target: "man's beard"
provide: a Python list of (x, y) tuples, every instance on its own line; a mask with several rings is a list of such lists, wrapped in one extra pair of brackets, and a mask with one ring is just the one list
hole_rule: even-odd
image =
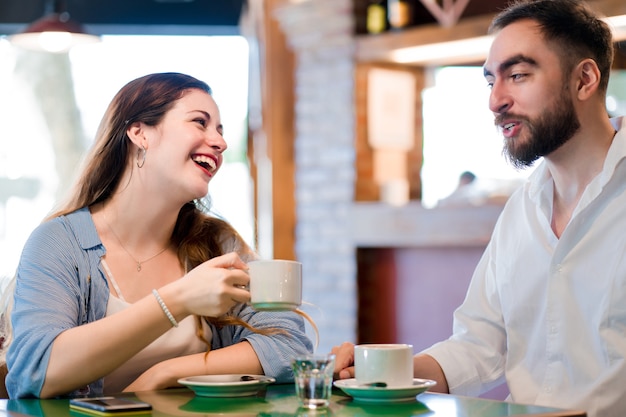
[(521, 120), (528, 130), (527, 141), (518, 143), (520, 136), (509, 139), (505, 138), (503, 153), (514, 167), (520, 169), (532, 166), (535, 161), (541, 157), (548, 155), (566, 143), (580, 128), (580, 123), (576, 115), (571, 98), (567, 95), (567, 91), (563, 90), (559, 99), (555, 101), (551, 107), (546, 109), (535, 121), (510, 114), (502, 114), (495, 121), (513, 118)]

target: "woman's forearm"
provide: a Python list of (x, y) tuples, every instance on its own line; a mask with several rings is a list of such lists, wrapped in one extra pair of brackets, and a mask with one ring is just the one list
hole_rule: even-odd
[(208, 353), (201, 353), (169, 359), (153, 366), (145, 372), (124, 390), (129, 392), (162, 389), (178, 385), (178, 379), (189, 376), (219, 374), (263, 374), (263, 368), (253, 348), (247, 340), (233, 345), (213, 350)]
[(85, 325), (72, 328), (61, 333), (54, 341), (40, 397), (45, 398), (65, 394), (86, 385), (111, 372), (133, 356), (169, 329), (171, 325), (155, 298), (151, 294), (128, 308), (103, 319)]

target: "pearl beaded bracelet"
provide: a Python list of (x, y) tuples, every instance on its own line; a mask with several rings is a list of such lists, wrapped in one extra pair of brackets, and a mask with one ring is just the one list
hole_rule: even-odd
[(168, 308), (165, 303), (156, 289), (153, 289), (152, 292), (160, 306), (163, 311), (171, 323), (173, 327), (178, 327), (178, 323)]

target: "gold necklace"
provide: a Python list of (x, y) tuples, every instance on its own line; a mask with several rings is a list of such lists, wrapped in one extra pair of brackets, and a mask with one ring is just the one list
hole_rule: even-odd
[(139, 273), (142, 269), (142, 264), (143, 264), (155, 258), (164, 252), (169, 246), (168, 245), (155, 254), (146, 259), (142, 261), (138, 261), (123, 244), (109, 223), (105, 213), (103, 212), (103, 218), (107, 226), (119, 244), (122, 248), (133, 260), (136, 264), (136, 268)]

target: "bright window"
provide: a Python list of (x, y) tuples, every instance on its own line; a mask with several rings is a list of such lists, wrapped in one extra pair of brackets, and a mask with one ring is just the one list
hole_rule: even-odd
[[(465, 171), (471, 171), (476, 175), (480, 187), (487, 192), (497, 193), (511, 191), (534, 170), (539, 161), (532, 167), (522, 170), (514, 169), (502, 154), (503, 139), (495, 128), (493, 116), (488, 107), (489, 89), (484, 78), (482, 67), (443, 67), (435, 70), (433, 86), (423, 91), (424, 159), (422, 174), (423, 197), (422, 202), (425, 207), (433, 208), (439, 200), (451, 194), (457, 186), (460, 174)], [(607, 94), (607, 110), (611, 116), (626, 115), (626, 71), (612, 71)]]
[(460, 174), (465, 171), (471, 171), (476, 175), (481, 187), (498, 191), (518, 182), (529, 175), (532, 169), (518, 171), (510, 165), (502, 154), (503, 139), (498, 133), (494, 124), (493, 116), (488, 107), (489, 90), (483, 74), (483, 67), (443, 67), (435, 71), (433, 86), (423, 91), (423, 113), (424, 135), (422, 179), (423, 194), (422, 202), (425, 207), (432, 208), (441, 199), (452, 193), (458, 184)]
[[(214, 211), (233, 224), (249, 244), (253, 243), (252, 187), (246, 155), (247, 143), (248, 73), (248, 44), (241, 36), (104, 36), (100, 44), (77, 48), (70, 53), (76, 98), (81, 115), (87, 141), (85, 148), (89, 146), (107, 105), (119, 89), (130, 80), (149, 73), (170, 71), (186, 73), (209, 83), (220, 110), (229, 148), (225, 154), (225, 163), (209, 187)], [(0, 278), (14, 274), (24, 242), (32, 231), (52, 208), (55, 203), (58, 181), (50, 138), (39, 107), (31, 96), (29, 87), (15, 72), (15, 52), (8, 42), (0, 41)]]

